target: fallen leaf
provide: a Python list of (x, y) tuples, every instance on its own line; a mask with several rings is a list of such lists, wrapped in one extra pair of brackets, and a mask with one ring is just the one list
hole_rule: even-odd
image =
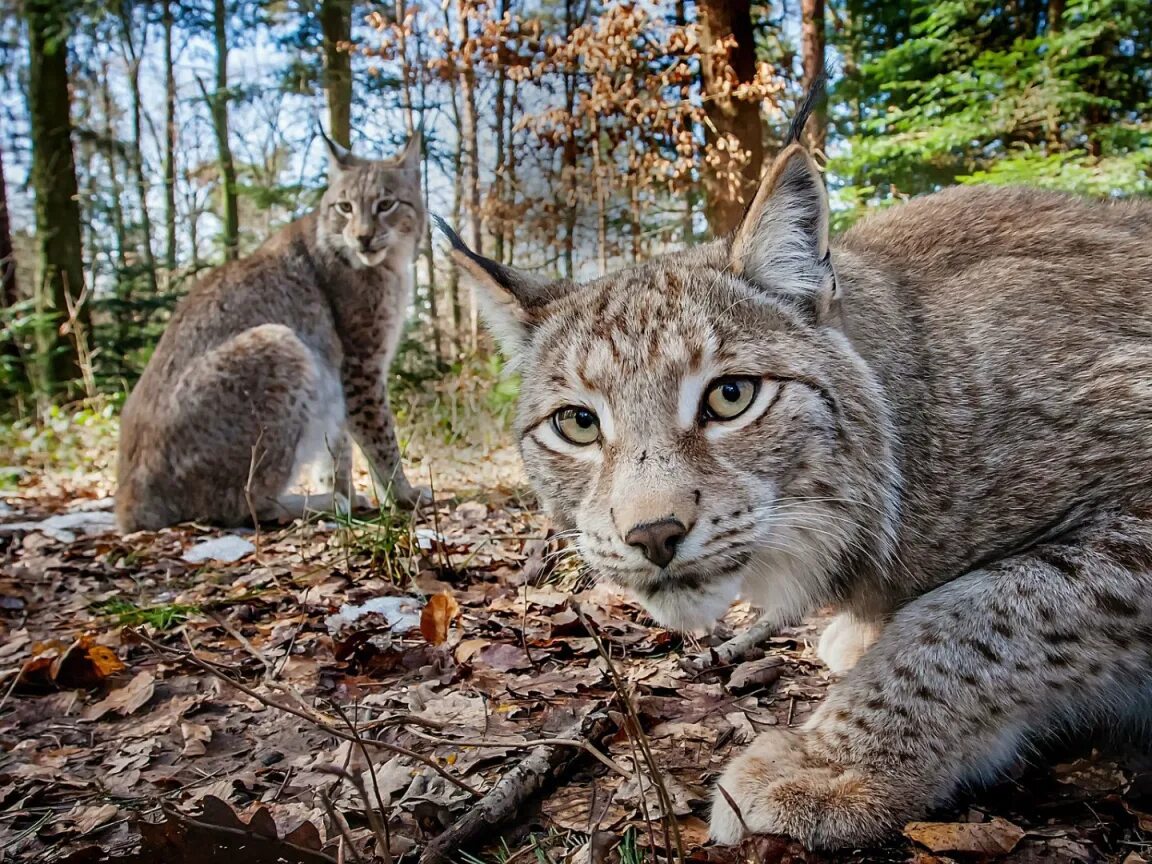
[(78, 805), (68, 814), (75, 824), (76, 829), (80, 834), (85, 835), (110, 822), (117, 816), (119, 809), (114, 803), (94, 806), (84, 806)]
[(154, 676), (145, 670), (135, 676), (128, 684), (114, 691), (103, 700), (87, 708), (83, 714), (84, 720), (95, 721), (110, 712), (115, 712), (125, 717), (131, 715), (150, 700), (154, 693), (155, 683)]
[(453, 620), (460, 618), (460, 608), (456, 600), (446, 592), (432, 596), (422, 611), (420, 621), (420, 631), (428, 643), (434, 645), (440, 645), (447, 641), (449, 628)]
[(737, 691), (767, 686), (779, 679), (783, 671), (783, 658), (775, 655), (758, 660), (741, 663), (733, 672), (727, 684), (728, 690)]
[(993, 855), (1005, 855), (1011, 852), (1025, 835), (1024, 831), (1012, 823), (994, 816), (988, 823), (959, 823), (913, 822), (907, 824), (903, 831), (905, 836), (935, 852), (966, 852)]
[(188, 722), (180, 722), (180, 729), (184, 742), (181, 756), (200, 756), (206, 752), (206, 745), (212, 736), (212, 730), (207, 725)]

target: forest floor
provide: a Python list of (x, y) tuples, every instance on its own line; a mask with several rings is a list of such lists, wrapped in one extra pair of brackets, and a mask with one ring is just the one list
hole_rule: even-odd
[(530, 503), (514, 454), (497, 433), (473, 448), (413, 447), (410, 477), (435, 484), (439, 504), (419, 515), (309, 521), (250, 533), (192, 525), (120, 537), (111, 527), (110, 500), (114, 421), (98, 414), (62, 419), (51, 447), (29, 432), (6, 475), (11, 485), (0, 502), (0, 862), (216, 862), (414, 862), (571, 864), (685, 862), (1141, 862), (1152, 850), (1152, 760), (1075, 748), (906, 829), (881, 848), (815, 855), (786, 840), (763, 838), (738, 849), (711, 848), (706, 841), (708, 788), (723, 764), (764, 727), (800, 725), (822, 698), (830, 678), (812, 653), (822, 620), (774, 636), (757, 657), (702, 673), (687, 672), (680, 663), (754, 620), (753, 610), (738, 605), (714, 635), (698, 641), (656, 627), (636, 607), (586, 574)]

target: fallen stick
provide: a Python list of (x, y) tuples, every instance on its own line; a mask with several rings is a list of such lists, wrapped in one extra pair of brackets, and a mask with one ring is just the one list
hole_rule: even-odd
[[(506, 774), (501, 777), (487, 794), (477, 802), (458, 820), (429, 844), (419, 858), (419, 864), (442, 864), (456, 860), (455, 855), (460, 849), (477, 842), (482, 834), (515, 817), (524, 805), (543, 788), (548, 781), (558, 779), (575, 763), (581, 751), (571, 747), (542, 743)], [(564, 739), (597, 741), (607, 732), (609, 721), (606, 712), (597, 709), (563, 731), (559, 737)]]
[(718, 646), (712, 647), (690, 658), (684, 658), (681, 662), (681, 666), (685, 671), (699, 673), (718, 666), (728, 665), (743, 658), (752, 650), (758, 647), (781, 628), (779, 617), (769, 613), (760, 617), (747, 629)]

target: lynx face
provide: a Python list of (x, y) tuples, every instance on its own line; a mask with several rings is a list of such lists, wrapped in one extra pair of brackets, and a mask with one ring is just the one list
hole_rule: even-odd
[(836, 597), (835, 573), (862, 549), (886, 548), (890, 513), (886, 417), (874, 382), (836, 324), (837, 288), (828, 253), (823, 188), (808, 157), (798, 148), (784, 153), (735, 238), (674, 255), (583, 285), (542, 282), (474, 255), (454, 238), (457, 260), (485, 290), (487, 320), (523, 373), (518, 431), (527, 472), (554, 519), (579, 530), (579, 550), (594, 571), (633, 591), (653, 616), (666, 625), (688, 629), (710, 624), (741, 594), (787, 620)]
[(421, 194), (419, 165), (421, 142), (418, 133), (397, 158), (389, 160), (368, 160), (353, 156), (330, 141), (330, 184), (321, 200), (318, 232), (321, 246), (337, 254), (354, 267), (376, 267), (398, 249), (410, 259), (424, 227), (424, 212)]

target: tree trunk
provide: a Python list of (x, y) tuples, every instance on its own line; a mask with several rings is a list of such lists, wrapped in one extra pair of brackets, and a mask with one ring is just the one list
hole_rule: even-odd
[(142, 140), (142, 101), (139, 80), (141, 57), (144, 45), (138, 51), (134, 39), (131, 5), (124, 4), (121, 18), (132, 104), (132, 154), (131, 165), (140, 209), (141, 231), (141, 255), (150, 296), (157, 297), (158, 291), (155, 260), (152, 247), (152, 225), (147, 198), (148, 187), (143, 163)]
[[(460, 81), (463, 98), (462, 103), (463, 114), (460, 134), (463, 138), (466, 197), (469, 214), (470, 233), (472, 250), (483, 255), (483, 234), (480, 219), (479, 157), (478, 148), (478, 123), (475, 69), (471, 43), (471, 0), (457, 0), (457, 12), (460, 31), (460, 42), (457, 56), (460, 64)], [(474, 289), (470, 296), (470, 314), (469, 329), (471, 350), (475, 351), (478, 345), (478, 313)]]
[(44, 395), (66, 392), (84, 377), (84, 363), (87, 359), (89, 314), (84, 295), (83, 256), (77, 180), (72, 146), (65, 10), (57, 0), (26, 0), (24, 8), (27, 20), (30, 58), (28, 88), (32, 151), (31, 186), (35, 195), (35, 218), (39, 258), (39, 281), (36, 291), (37, 310), (49, 317), (37, 330), (38, 384)]
[(238, 255), (239, 229), (236, 172), (229, 140), (228, 111), (229, 96), (228, 87), (228, 51), (227, 30), (228, 18), (225, 0), (214, 0), (213, 28), (216, 53), (216, 88), (211, 101), (214, 130), (218, 148), (220, 165), (223, 227), (223, 246), (226, 260), (235, 260)]
[[(519, 80), (512, 79), (507, 118), (507, 129), (505, 151), (505, 160), (507, 179), (506, 201), (510, 209), (514, 207), (518, 190), (517, 167), (517, 154), (515, 145), (514, 118), (519, 116)], [(515, 262), (516, 248), (515, 219), (505, 219), (503, 227), (505, 235), (507, 261), (510, 265)]]
[(3, 168), (3, 154), (0, 148), (0, 307), (9, 308), (16, 304), (19, 300), (15, 261), (7, 203), (6, 183)]
[[(825, 65), (826, 34), (825, 25), (825, 0), (801, 0), (802, 20), (802, 42), (803, 86), (806, 93), (823, 73)], [(809, 149), (815, 152), (824, 153), (827, 139), (827, 99), (822, 98), (807, 126), (805, 136)]]
[[(502, 43), (496, 51), (496, 62), (497, 66), (496, 79), (495, 107), (496, 159), (493, 192), (498, 216), (492, 229), (495, 243), (494, 256), (497, 261), (505, 262), (505, 233), (504, 226), (506, 137), (505, 120), (507, 111), (506, 98), (506, 79), (504, 50)], [(498, 0), (496, 12), (498, 19), (502, 22), (508, 10), (508, 0)]]
[(165, 92), (165, 124), (164, 163), (163, 167), (165, 200), (165, 267), (169, 284), (177, 265), (176, 200), (176, 176), (175, 155), (176, 133), (176, 86), (173, 47), (173, 17), (170, 0), (163, 0), (162, 13), (162, 23), (164, 34)]
[[(736, 84), (754, 81), (756, 69), (755, 36), (751, 19), (751, 0), (701, 0), (698, 4), (701, 27), (701, 44), (704, 54), (701, 63), (701, 74), (708, 122), (705, 129), (705, 145), (711, 150), (719, 138), (732, 135), (747, 154), (747, 159), (740, 172), (740, 178), (734, 188), (719, 172), (705, 170), (703, 179), (706, 193), (705, 212), (713, 236), (722, 236), (735, 228), (755, 191), (763, 165), (764, 151), (759, 107), (757, 102), (730, 98), (726, 93), (729, 72)], [(730, 37), (734, 39), (734, 46), (716, 56), (709, 56), (712, 49)]]
[(351, 56), (347, 50), (341, 50), (340, 45), (351, 41), (351, 22), (352, 0), (322, 0), (319, 16), (323, 37), (324, 83), (328, 96), (329, 120), (329, 135), (336, 143), (349, 148), (351, 144), (351, 113), (352, 91)]
[[(563, 185), (565, 199), (562, 203), (564, 218), (564, 231), (562, 252), (565, 278), (574, 279), (574, 254), (576, 227), (578, 182), (577, 173), (577, 144), (574, 129), (571, 129), (564, 142), (563, 169), (566, 176)], [(573, 118), (575, 109), (576, 83), (572, 72), (565, 70), (563, 77), (565, 112), (565, 118)], [(565, 41), (569, 41), (575, 26), (574, 0), (565, 0)]]

